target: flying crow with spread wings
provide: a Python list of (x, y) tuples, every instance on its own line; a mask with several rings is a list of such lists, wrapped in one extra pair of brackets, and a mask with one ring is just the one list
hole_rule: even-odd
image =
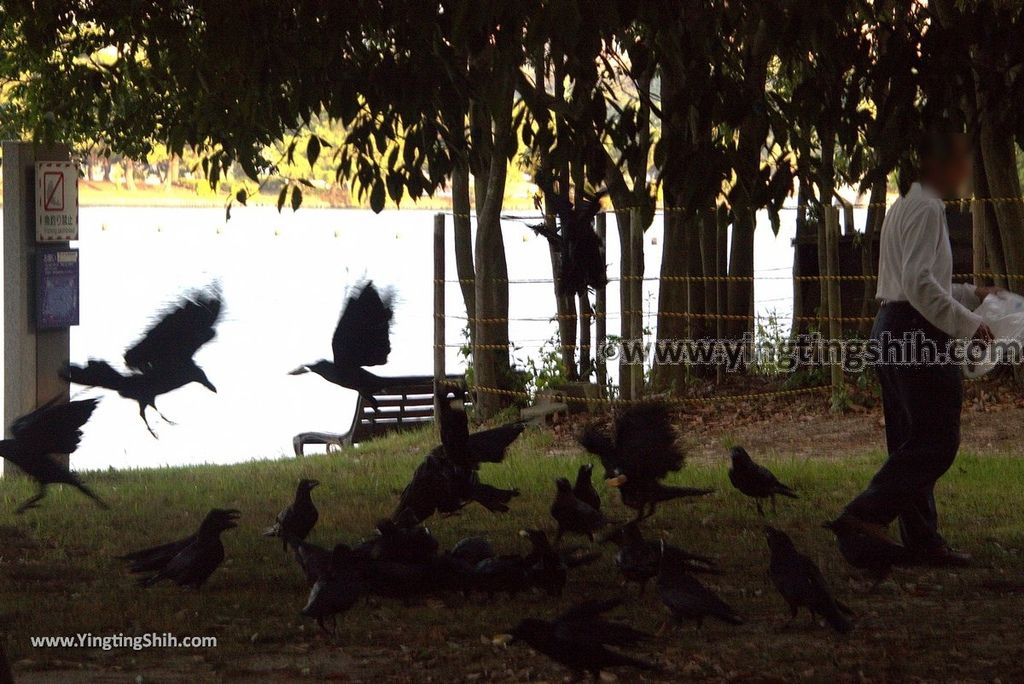
[(98, 398), (64, 403), (53, 400), (40, 408), (16, 420), (10, 428), (11, 438), (0, 441), (0, 455), (18, 467), (36, 482), (39, 487), (37, 494), (19, 506), (16, 512), (21, 513), (36, 506), (45, 495), (47, 486), (51, 484), (67, 484), (76, 488), (103, 508), (107, 508), (106, 504), (81, 482), (77, 475), (53, 457), (54, 454), (71, 454), (77, 449), (82, 433), (81, 428), (89, 419), (98, 404)]
[(223, 302), (219, 289), (215, 287), (189, 295), (164, 314), (145, 334), (141, 340), (125, 352), (124, 360), (129, 372), (121, 373), (106, 361), (92, 359), (84, 366), (70, 365), (60, 374), (64, 379), (72, 383), (109, 389), (138, 403), (140, 415), (150, 433), (157, 437), (146, 418), (146, 407), (156, 409), (156, 398), (195, 381), (214, 392), (218, 391), (193, 358), (200, 348), (215, 337), (215, 329), (221, 314)]
[(649, 401), (632, 405), (617, 415), (614, 426), (614, 435), (610, 435), (599, 426), (592, 424), (586, 427), (579, 441), (586, 450), (600, 457), (605, 470), (608, 485), (618, 488), (624, 504), (637, 512), (636, 520), (645, 519), (654, 513), (657, 504), (678, 498), (701, 496), (713, 493), (713, 489), (696, 488), (666, 485), (661, 482), (668, 474), (680, 470), (684, 461), (684, 454), (677, 443), (677, 437), (667, 405), (661, 402)]

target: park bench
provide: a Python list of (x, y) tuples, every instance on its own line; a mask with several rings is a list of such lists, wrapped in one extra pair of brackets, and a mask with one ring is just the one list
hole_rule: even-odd
[[(293, 438), (293, 445), (296, 456), (303, 456), (305, 444), (324, 444), (329, 450), (332, 446), (340, 449), (390, 433), (419, 428), (434, 421), (434, 399), (433, 376), (402, 377), (396, 384), (385, 388), (373, 395), (378, 404), (377, 410), (365, 402), (361, 396), (357, 398), (354, 414), (349, 429), (344, 433), (310, 432), (300, 433)], [(448, 383), (465, 386), (465, 378), (461, 375), (447, 376)]]

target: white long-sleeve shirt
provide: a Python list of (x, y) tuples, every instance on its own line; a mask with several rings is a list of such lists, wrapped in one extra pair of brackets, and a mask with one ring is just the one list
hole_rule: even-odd
[(879, 300), (908, 302), (928, 321), (942, 331), (956, 338), (971, 338), (983, 320), (971, 310), (981, 304), (972, 285), (952, 284), (952, 253), (944, 203), (931, 189), (915, 183), (905, 196), (895, 201), (885, 217), (881, 231), (879, 268), (876, 295)]

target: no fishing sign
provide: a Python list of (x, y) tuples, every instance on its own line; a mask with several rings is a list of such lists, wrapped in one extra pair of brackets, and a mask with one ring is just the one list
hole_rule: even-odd
[(36, 207), (36, 242), (53, 242), (78, 240), (78, 173), (76, 163), (68, 161), (35, 162), (36, 180)]

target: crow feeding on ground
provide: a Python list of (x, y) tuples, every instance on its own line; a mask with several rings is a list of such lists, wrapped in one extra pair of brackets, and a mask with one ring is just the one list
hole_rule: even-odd
[(530, 588), (531, 580), (528, 573), (529, 566), (525, 558), (519, 555), (510, 554), (496, 556), (482, 560), (474, 567), (472, 583), (473, 589), (485, 593), (491, 600), (497, 593), (505, 593), (512, 597)]
[(806, 607), (815, 621), (820, 614), (838, 633), (848, 633), (853, 627), (847, 616), (853, 612), (833, 597), (824, 577), (815, 563), (808, 557), (798, 552), (790, 537), (778, 529), (768, 526), (765, 530), (770, 553), (769, 575), (774, 585), (790, 607), (791, 619), (795, 619), (800, 607)]
[(64, 403), (53, 400), (36, 410), (16, 420), (10, 428), (11, 438), (0, 440), (0, 455), (15, 465), (38, 484), (38, 493), (15, 509), (19, 514), (38, 505), (39, 501), (45, 497), (47, 486), (53, 484), (69, 484), (93, 500), (102, 508), (106, 509), (107, 505), (79, 480), (77, 475), (65, 465), (54, 458), (54, 454), (70, 454), (77, 450), (82, 433), (81, 428), (89, 419), (98, 404), (98, 398)]
[(224, 531), (237, 527), (238, 511), (233, 509), (211, 509), (195, 534), (187, 538), (167, 544), (127, 554), (120, 559), (130, 562), (130, 571), (134, 573), (152, 572), (152, 574), (139, 580), (141, 586), (148, 587), (166, 579), (182, 586), (199, 589), (222, 562), (226, 553), (219, 535)]
[(558, 226), (553, 230), (546, 224), (530, 226), (536, 233), (545, 238), (559, 254), (558, 292), (560, 296), (573, 295), (586, 296), (588, 288), (602, 288), (608, 283), (601, 242), (593, 227), (594, 219), (600, 210), (600, 200), (607, 194), (604, 190), (594, 195), (578, 193), (575, 206), (566, 194), (555, 191), (550, 178), (545, 173), (539, 173), (536, 180), (556, 215)]
[(624, 504), (637, 511), (637, 521), (653, 515), (657, 504), (677, 498), (701, 496), (713, 493), (713, 489), (690, 488), (666, 485), (661, 482), (670, 472), (678, 471), (684, 463), (684, 454), (677, 444), (677, 436), (671, 424), (671, 418), (667, 404), (651, 401), (636, 404), (622, 411), (616, 418), (613, 438), (594, 423), (585, 428), (578, 442), (587, 450), (600, 457), (605, 470), (608, 485), (618, 488)]
[(186, 297), (163, 315), (160, 320), (147, 331), (141, 340), (125, 352), (124, 360), (129, 372), (123, 375), (105, 361), (91, 360), (84, 366), (68, 365), (60, 376), (71, 383), (109, 389), (128, 399), (136, 401), (139, 407), (139, 413), (151, 435), (156, 436), (146, 417), (146, 407), (152, 407), (166, 422), (172, 423), (160, 414), (155, 403), (157, 397), (196, 381), (213, 392), (218, 391), (193, 358), (200, 348), (215, 337), (215, 328), (220, 317), (223, 303), (221, 294), (216, 287)]
[(557, 523), (556, 545), (560, 540), (566, 532), (587, 536), (593, 542), (595, 532), (606, 526), (608, 522), (602, 513), (580, 500), (574, 495), (572, 485), (567, 478), (557, 478), (556, 483), (556, 494), (550, 510), (551, 515)]
[[(355, 605), (363, 590), (363, 584), (354, 568), (353, 551), (343, 544), (338, 544), (332, 552), (328, 569), (316, 581), (311, 588), (305, 607), (300, 611), (301, 615), (317, 619), (317, 623), (325, 633), (334, 634), (336, 627), (336, 616), (345, 612)], [(332, 629), (327, 629), (326, 622), (329, 618)]]
[(618, 548), (614, 561), (625, 581), (639, 584), (639, 594), (644, 595), (648, 581), (657, 577), (661, 566), (663, 556), (670, 558), (670, 562), (677, 563), (688, 571), (694, 573), (720, 574), (714, 559), (690, 553), (682, 548), (669, 545), (661, 540), (644, 540), (638, 521), (631, 521), (609, 533), (604, 534), (602, 540), (615, 544)]
[(575, 678), (587, 672), (597, 681), (601, 671), (611, 668), (628, 667), (644, 670), (658, 670), (654, 664), (617, 651), (610, 650), (608, 646), (624, 648), (633, 646), (651, 637), (626, 625), (603, 620), (602, 615), (621, 603), (617, 599), (578, 604), (552, 621), (531, 618), (521, 621), (511, 632), (512, 641), (522, 641), (537, 651), (572, 671)]
[(770, 497), (773, 513), (776, 506), (776, 495), (780, 495), (795, 499), (799, 497), (792, 489), (778, 480), (773, 473), (763, 466), (755, 463), (743, 447), (736, 446), (732, 448), (730, 453), (732, 465), (729, 471), (729, 478), (734, 487), (747, 496), (754, 498), (758, 513), (764, 515), (761, 499)]
[(601, 500), (599, 495), (592, 483), (592, 477), (593, 465), (588, 463), (580, 465), (573, 488), (573, 493), (576, 498), (592, 507), (596, 510), (601, 511)]
[(289, 539), (304, 540), (315, 525), (318, 519), (318, 511), (311, 499), (311, 490), (320, 484), (317, 480), (303, 478), (298, 483), (293, 502), (278, 514), (275, 524), (264, 531), (263, 535), (269, 537), (280, 537), (282, 541), (282, 549), (287, 550)]
[(729, 606), (710, 589), (705, 586), (688, 572), (685, 566), (670, 552), (663, 556), (657, 582), (659, 597), (673, 620), (678, 624), (685, 620), (695, 621), (699, 628), (708, 616), (730, 624), (738, 625), (743, 623), (743, 619)]
[(383, 294), (369, 281), (357, 285), (347, 299), (332, 338), (333, 360), (321, 360), (302, 366), (290, 373), (296, 375), (313, 372), (334, 384), (357, 391), (365, 402), (375, 409), (380, 409), (373, 395), (389, 385), (403, 382), (405, 378), (387, 378), (378, 376), (368, 371), (363, 367), (385, 365), (390, 353), (390, 328), (393, 316), (392, 294), (387, 290)]
[(861, 528), (844, 516), (840, 516), (837, 520), (826, 523), (822, 526), (833, 532), (837, 539), (840, 553), (851, 566), (866, 571), (873, 581), (872, 590), (888, 577), (893, 567), (908, 564), (909, 559), (906, 548), (897, 542), (869, 532)]

